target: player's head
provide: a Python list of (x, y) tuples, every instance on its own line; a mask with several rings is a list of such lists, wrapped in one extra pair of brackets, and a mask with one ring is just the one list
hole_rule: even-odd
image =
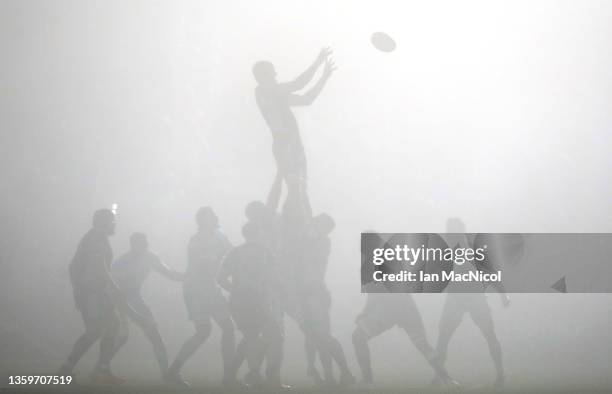
[(329, 214), (325, 213), (321, 213), (312, 219), (312, 225), (315, 231), (319, 234), (323, 236), (329, 235), (335, 227), (335, 222), (333, 218)]
[(148, 250), (148, 245), (149, 247), (148, 240), (146, 234), (139, 232), (134, 232), (130, 237), (130, 244), (131, 250), (137, 253), (142, 253)]
[(253, 65), (252, 70), (254, 76), (256, 80), (259, 84), (268, 84), (276, 82), (276, 72), (274, 66), (271, 62), (267, 61), (258, 61)]
[(267, 212), (267, 208), (263, 202), (259, 201), (253, 201), (248, 203), (245, 209), (245, 215), (249, 221), (260, 222), (265, 219)]
[(196, 216), (196, 222), (201, 230), (213, 230), (218, 227), (218, 218), (212, 209), (213, 208), (206, 206), (208, 207), (202, 207), (197, 211)]
[(112, 235), (115, 231), (115, 214), (109, 209), (100, 209), (95, 211), (93, 216), (92, 223), (93, 228), (97, 229), (107, 235)]
[(452, 217), (447, 219), (446, 224), (446, 232), (449, 233), (465, 233), (466, 231), (465, 225), (464, 223), (460, 218), (456, 217)]
[(242, 228), (242, 234), (246, 242), (257, 242), (260, 238), (260, 227), (255, 223), (251, 222), (247, 222)]

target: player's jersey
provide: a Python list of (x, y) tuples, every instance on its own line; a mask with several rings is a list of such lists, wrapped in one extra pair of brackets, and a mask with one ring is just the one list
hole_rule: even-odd
[(106, 272), (109, 270), (113, 257), (113, 253), (107, 235), (93, 229), (86, 233), (79, 243), (77, 250), (70, 264), (69, 268), (71, 280), (73, 287), (83, 291), (101, 291), (108, 285)]
[(188, 247), (188, 264), (185, 277), (184, 286), (188, 287), (205, 288), (216, 287), (216, 278), (224, 256), (229, 252), (232, 246), (226, 236), (220, 230), (216, 230), (211, 234), (206, 234), (202, 232), (198, 232), (190, 239)]
[(331, 251), (331, 242), (329, 237), (311, 237), (305, 245), (303, 256), (301, 263), (296, 267), (298, 276), (297, 280), (303, 292), (308, 293), (318, 290), (326, 289), (325, 279), (328, 263), (329, 255)]
[(127, 294), (139, 294), (145, 280), (152, 270), (159, 270), (163, 264), (158, 256), (154, 253), (149, 251), (139, 254), (130, 251), (117, 258), (112, 265), (111, 270), (113, 278), (122, 291)]
[(274, 259), (271, 253), (265, 246), (254, 243), (245, 243), (232, 249), (225, 259), (223, 264), (226, 271), (231, 274), (232, 288), (231, 297), (253, 298), (262, 301), (269, 301), (269, 296), (277, 284), (275, 282)]
[(298, 123), (289, 105), (289, 92), (282, 88), (282, 85), (277, 84), (266, 86), (259, 85), (255, 90), (256, 101), (261, 113), (272, 133), (274, 140), (278, 142), (300, 142)]

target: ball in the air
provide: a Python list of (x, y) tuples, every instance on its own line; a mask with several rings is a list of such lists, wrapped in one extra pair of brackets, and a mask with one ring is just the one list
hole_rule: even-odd
[(383, 32), (374, 32), (371, 37), (371, 42), (375, 48), (383, 52), (393, 52), (396, 48), (396, 44), (394, 40), (387, 34)]

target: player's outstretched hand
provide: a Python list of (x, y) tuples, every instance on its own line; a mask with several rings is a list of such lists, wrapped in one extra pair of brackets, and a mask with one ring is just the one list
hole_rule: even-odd
[(334, 62), (331, 58), (330, 58), (326, 60), (323, 73), (323, 77), (325, 78), (329, 78), (336, 69), (336, 66)]
[(329, 46), (325, 46), (327, 47), (323, 47), (320, 52), (317, 59), (319, 63), (322, 63), (327, 60), (331, 56), (332, 52), (333, 52)]

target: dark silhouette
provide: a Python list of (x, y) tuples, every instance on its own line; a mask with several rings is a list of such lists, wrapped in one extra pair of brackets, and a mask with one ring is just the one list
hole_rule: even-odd
[[(505, 380), (501, 346), (496, 334), (491, 312), (484, 289), (481, 285), (477, 284), (478, 288), (474, 289), (474, 293), (453, 293), (451, 288), (447, 288), (448, 293), (439, 324), (439, 335), (436, 349), (441, 363), (445, 363), (447, 356), (448, 346), (453, 334), (462, 321), (465, 314), (469, 314), (470, 318), (480, 330), (487, 343), (496, 372), (495, 386), (502, 386)], [(474, 243), (465, 234), (465, 224), (459, 218), (448, 218), (446, 232), (450, 234), (455, 238), (447, 240), (448, 245), (454, 248), (459, 247), (463, 248), (469, 247)], [(495, 283), (494, 287), (498, 291), (502, 303), (506, 308), (511, 303), (501, 284)], [(467, 269), (467, 263), (457, 268), (456, 264), (454, 269)], [(435, 376), (433, 383), (438, 383), (439, 377)]]
[[(352, 384), (355, 380), (348, 367), (346, 357), (340, 343), (331, 333), (330, 315), (331, 301), (331, 294), (325, 282), (325, 275), (327, 270), (329, 255), (331, 251), (331, 241), (329, 237), (335, 226), (335, 222), (329, 215), (324, 213), (313, 218), (307, 229), (303, 247), (303, 252), (301, 263), (296, 266), (297, 272), (297, 290), (300, 301), (303, 321), (302, 326), (306, 335), (305, 344), (308, 365), (307, 374), (317, 383), (327, 385), (335, 385), (332, 364), (332, 358), (340, 369), (340, 385)], [(322, 380), (315, 366), (315, 361), (317, 350), (320, 358), (324, 373), (324, 380)]]
[[(427, 338), (421, 315), (410, 293), (394, 292), (396, 290), (406, 290), (402, 282), (384, 283), (370, 282), (362, 285), (363, 289), (369, 291), (364, 309), (356, 318), (356, 326), (352, 338), (357, 360), (361, 370), (363, 384), (372, 385), (374, 380), (368, 343), (371, 339), (376, 337), (395, 326), (402, 328), (406, 333), (414, 345), (426, 359), (432, 368), (443, 383), (450, 386), (457, 386), (456, 382), (450, 377)], [(376, 247), (381, 247), (386, 243), (380, 236), (370, 238), (381, 243)], [(393, 285), (399, 287), (394, 290)], [(402, 269), (398, 264), (397, 269)]]
[[(233, 318), (238, 328), (244, 336), (243, 346), (249, 368), (249, 372), (245, 379), (246, 383), (256, 387), (264, 385), (269, 388), (281, 388), (286, 387), (281, 383), (280, 372), (283, 356), (283, 345), (284, 337), (281, 311), (277, 302), (281, 289), (274, 264), (274, 258), (265, 241), (262, 230), (256, 223), (251, 221), (246, 223), (242, 230), (245, 242), (235, 248), (228, 254), (218, 275), (218, 283), (230, 293), (230, 302)], [(264, 357), (267, 363), (265, 383), (261, 377), (260, 370)]]
[(59, 375), (72, 375), (73, 368), (92, 345), (100, 339), (100, 352), (98, 361), (91, 376), (93, 382), (101, 384), (121, 384), (125, 380), (115, 376), (111, 371), (110, 363), (115, 351), (115, 342), (120, 324), (117, 311), (118, 307), (133, 313), (134, 318), (143, 324), (148, 324), (147, 319), (134, 311), (127, 305), (124, 297), (112, 279), (110, 272), (110, 268), (113, 258), (113, 253), (108, 238), (115, 233), (115, 215), (111, 210), (102, 209), (94, 212), (92, 227), (84, 236), (79, 243), (77, 250), (69, 266), (70, 275), (76, 307), (82, 316), (85, 327), (85, 331), (76, 341), (64, 365), (60, 368)]
[(212, 330), (211, 319), (213, 319), (222, 331), (221, 347), (224, 370), (223, 383), (227, 385), (234, 384), (236, 372), (234, 366), (235, 340), (234, 326), (231, 317), (229, 306), (216, 281), (217, 273), (224, 257), (231, 250), (232, 245), (220, 230), (217, 216), (210, 207), (203, 207), (198, 210), (196, 217), (198, 232), (190, 239), (188, 249), (188, 265), (183, 286), (184, 298), (189, 317), (195, 327), (195, 333), (183, 344), (174, 361), (169, 367), (167, 379), (183, 385), (188, 385), (180, 374), (180, 370), (184, 364), (208, 338)]
[[(152, 345), (154, 353), (160, 368), (162, 378), (167, 378), (168, 360), (167, 352), (151, 310), (141, 295), (141, 289), (144, 282), (152, 270), (171, 280), (180, 281), (184, 280), (184, 275), (171, 269), (161, 261), (157, 255), (149, 250), (149, 245), (146, 235), (142, 233), (133, 233), (130, 238), (130, 250), (114, 261), (111, 270), (113, 278), (124, 295), (130, 307), (143, 316), (147, 317), (148, 324), (144, 325), (138, 324)], [(128, 318), (133, 316), (120, 313), (121, 324), (115, 350), (116, 352), (127, 342), (129, 335), (129, 323)]]
[[(330, 58), (331, 52), (330, 48), (323, 48), (314, 62), (300, 75), (292, 81), (280, 83), (276, 80), (276, 71), (273, 64), (268, 61), (261, 61), (254, 64), (252, 71), (258, 84), (255, 90), (255, 95), (258, 107), (271, 131), (273, 139), (273, 152), (276, 162), (278, 171), (285, 181), (289, 192), (299, 194), (307, 203), (306, 191), (307, 163), (297, 121), (292, 111), (292, 107), (309, 105), (316, 99), (335, 69), (335, 65)], [(321, 77), (311, 89), (302, 94), (294, 93), (304, 88), (311, 81), (319, 67), (324, 64), (324, 69)]]

